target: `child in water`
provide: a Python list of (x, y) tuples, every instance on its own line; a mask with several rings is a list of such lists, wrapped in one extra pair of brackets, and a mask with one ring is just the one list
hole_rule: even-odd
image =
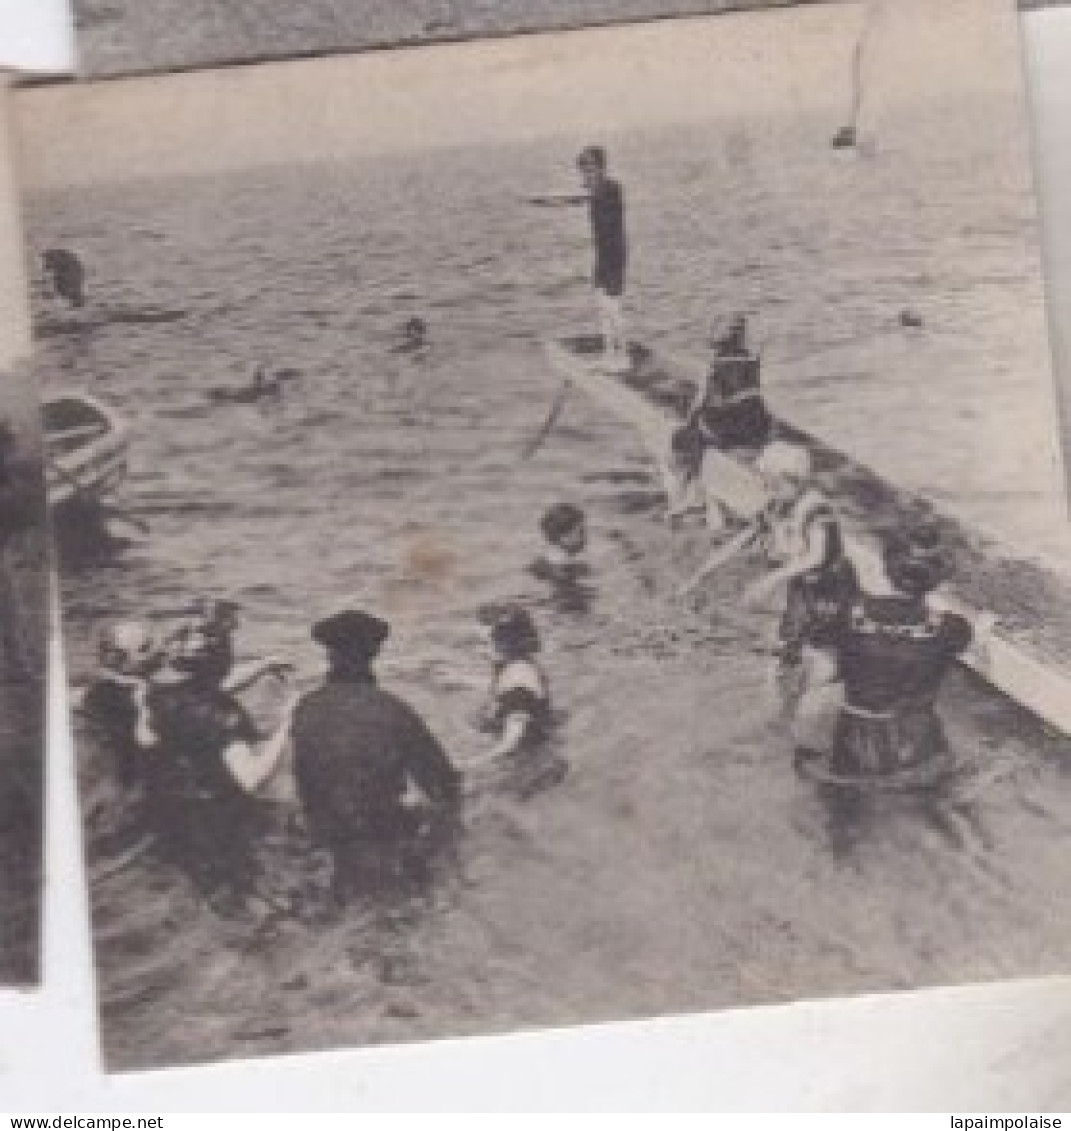
[(563, 611), (585, 611), (589, 602), (589, 595), (584, 583), (591, 573), (591, 567), (583, 555), (587, 545), (586, 522), (584, 512), (574, 504), (562, 502), (549, 507), (541, 517), (539, 527), (547, 546), (529, 567), (529, 572), (538, 580), (550, 585), (554, 602)]
[(501, 768), (509, 790), (522, 800), (561, 781), (568, 769), (567, 763), (552, 750), (553, 714), (547, 677), (535, 657), (542, 646), (532, 617), (523, 607), (514, 604), (495, 610), (491, 625), (491, 641), (496, 654), (488, 708), (483, 722), (484, 728), (498, 737), (491, 749), (466, 764), (465, 770), (492, 765)]
[[(958, 613), (933, 611), (927, 607), (927, 598), (947, 576), (948, 566), (937, 529), (929, 523), (917, 523), (907, 529), (888, 532), (883, 539), (882, 558), (891, 591), (887, 596), (861, 595), (849, 604), (834, 641), (844, 678), (843, 698), (833, 740), (830, 767), (834, 773), (856, 776), (889, 774), (926, 765), (949, 751), (944, 730), (935, 706), (942, 683), (953, 664), (975, 639), (987, 646), (992, 623), (984, 616), (974, 624)], [(820, 751), (802, 744), (796, 757), (806, 758)]]
[(859, 594), (856, 568), (848, 557), (838, 519), (828, 501), (811, 485), (812, 463), (806, 447), (776, 440), (763, 451), (755, 466), (768, 484), (771, 498), (759, 517), (734, 539), (718, 549), (684, 587), (689, 590), (744, 549), (758, 547), (773, 568), (743, 591), (742, 602), (746, 607), (761, 607), (783, 585), (787, 590), (785, 607), (780, 621), (776, 680), (784, 719), (794, 718), (801, 697), (815, 688), (839, 679), (835, 632), (843, 609)]

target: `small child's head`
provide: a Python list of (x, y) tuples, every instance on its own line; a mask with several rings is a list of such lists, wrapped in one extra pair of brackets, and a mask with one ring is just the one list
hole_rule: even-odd
[(885, 532), (882, 538), (882, 556), (884, 568), (889, 581), (896, 590), (911, 597), (920, 598), (933, 591), (948, 576), (948, 563), (943, 548), (939, 529), (932, 521), (918, 520), (909, 525)]
[(577, 158), (577, 165), (585, 186), (589, 190), (594, 190), (600, 187), (606, 176), (607, 159), (605, 150), (602, 146), (590, 145), (583, 149)]
[(504, 659), (517, 659), (530, 657), (540, 650), (541, 644), (538, 631), (530, 614), (522, 606), (515, 604), (508, 604), (496, 610), (491, 626), (491, 641), (498, 654)]
[(572, 503), (556, 503), (544, 513), (540, 520), (540, 530), (548, 543), (570, 554), (578, 554), (583, 551), (586, 545), (586, 524), (584, 512)]
[(804, 446), (784, 441), (772, 441), (762, 452), (756, 462), (756, 467), (776, 497), (789, 498), (799, 493), (811, 477), (813, 470), (810, 452)]

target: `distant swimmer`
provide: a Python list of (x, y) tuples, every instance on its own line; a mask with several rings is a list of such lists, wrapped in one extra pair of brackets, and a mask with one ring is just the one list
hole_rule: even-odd
[(372, 666), (390, 632), (389, 624), (377, 617), (359, 610), (346, 610), (315, 623), (311, 637), (327, 650), (329, 670), (322, 686), (303, 697), (294, 715), (293, 732), (296, 784), (313, 841), (331, 855), (336, 895), (342, 900), (418, 877), (436, 833), (453, 823), (460, 798), (460, 775), (424, 721), (410, 706), (378, 685)]
[(982, 639), (990, 627), (950, 612), (936, 613), (927, 608), (927, 597), (947, 577), (948, 565), (936, 527), (926, 523), (886, 534), (882, 548), (883, 564), (893, 593), (881, 596), (859, 595), (848, 607), (834, 640), (843, 686), (843, 701), (837, 718), (831, 751), (804, 745), (796, 752), (799, 760), (827, 756), (830, 770), (837, 775), (855, 776), (891, 774), (924, 766), (948, 751), (947, 739), (935, 705), (947, 673), (978, 632)]
[(900, 325), (906, 328), (922, 328), (925, 323), (922, 315), (917, 311), (910, 308), (903, 308), (899, 314), (899, 319)]
[(284, 391), (284, 377), (282, 373), (271, 373), (263, 366), (257, 366), (251, 384), (246, 386), (228, 387), (220, 386), (208, 389), (207, 395), (209, 399), (221, 403), (249, 404), (276, 400), (282, 396)]
[(837, 680), (837, 667), (832, 634), (840, 612), (860, 591), (855, 567), (848, 556), (838, 518), (827, 500), (811, 483), (813, 471), (809, 450), (799, 445), (774, 440), (762, 453), (755, 465), (769, 485), (771, 500), (757, 520), (731, 541), (718, 549), (691, 580), (688, 589), (743, 550), (753, 546), (762, 550), (772, 569), (744, 591), (741, 602), (752, 607), (763, 604), (783, 585), (788, 590), (779, 628), (777, 682), (785, 719), (791, 719), (806, 690)]
[(549, 585), (556, 605), (564, 611), (579, 612), (587, 610), (590, 594), (585, 583), (591, 574), (591, 567), (584, 554), (587, 544), (587, 531), (585, 514), (576, 504), (561, 502), (553, 505), (544, 512), (539, 524), (545, 543), (545, 548), (530, 566), (529, 571), (536, 579)]
[(266, 366), (260, 365), (255, 370), (251, 383), (244, 386), (217, 386), (206, 390), (208, 399), (216, 402), (241, 404), (276, 403), (284, 396), (288, 382), (301, 379), (302, 375), (300, 370), (290, 367), (269, 370)]
[(43, 268), (48, 275), (54, 293), (68, 302), (71, 307), (80, 308), (85, 305), (85, 270), (78, 256), (66, 249), (52, 248), (45, 251), (42, 256)]
[(539, 635), (531, 615), (521, 605), (511, 604), (495, 610), (491, 623), (491, 640), (496, 656), (489, 701), (483, 722), (485, 728), (497, 738), (494, 746), (466, 764), (466, 768), (493, 767), (501, 772), (506, 789), (522, 800), (561, 781), (568, 771), (568, 763), (555, 752), (552, 733), (554, 719), (547, 677), (536, 658), (541, 648)]
[(585, 189), (584, 193), (530, 197), (531, 203), (541, 206), (588, 205), (594, 252), (592, 284), (595, 291), (604, 348), (604, 367), (614, 373), (628, 372), (631, 367), (621, 302), (625, 285), (627, 250), (623, 191), (619, 182), (607, 176), (607, 156), (604, 148), (592, 145), (585, 148), (576, 159)]
[(406, 320), (401, 329), (401, 341), (394, 346), (392, 353), (421, 354), (426, 351), (430, 344), (428, 333), (428, 325), (424, 319), (416, 315)]

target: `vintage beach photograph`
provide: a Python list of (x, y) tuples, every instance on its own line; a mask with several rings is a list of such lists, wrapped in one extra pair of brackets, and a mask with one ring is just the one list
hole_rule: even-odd
[(38, 405), (28, 366), (0, 372), (0, 898), (5, 912), (0, 930), (0, 986), (35, 985), (39, 975), (45, 743), (45, 695), (47, 660), (49, 565), (41, 436), (37, 416)]
[(157, 79), (27, 88), (17, 103), (47, 431), (66, 437), (53, 501), (106, 1064), (114, 1071), (1065, 972), (1067, 966), (1071, 695), (1068, 535), (1016, 12), (1001, 0), (818, 5)]
[(280, 0), (72, 0), (80, 74), (91, 77), (153, 72), (497, 36), (810, 3), (816, 0), (400, 0), (303, 0), (299, 5)]

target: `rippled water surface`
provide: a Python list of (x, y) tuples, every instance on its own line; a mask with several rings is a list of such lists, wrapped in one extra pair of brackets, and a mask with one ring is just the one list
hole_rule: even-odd
[[(571, 776), (559, 787), (517, 806), (476, 783), (457, 864), (429, 898), (319, 926), (285, 918), (266, 933), (216, 916), (148, 855), (116, 856), (124, 806), (97, 751), (81, 745), (106, 1046), (114, 1064), (171, 1062), (1055, 971), (1066, 966), (1071, 910), (1065, 884), (1071, 797), (1060, 746), (1009, 707), (961, 678), (948, 691), (950, 730), (980, 772), (957, 806), (882, 802), (855, 848), (835, 852), (820, 799), (794, 776), (783, 741), (768, 724), (765, 660), (754, 647), (772, 625), (732, 608), (745, 566), (727, 574), (698, 612), (671, 601), (670, 591), (704, 552), (697, 532), (670, 538), (651, 507), (655, 485), (637, 438), (575, 395), (535, 458), (520, 458), (557, 390), (538, 349), (541, 337), (589, 324), (584, 215), (526, 210), (522, 195), (569, 177), (575, 138), (537, 148), (460, 151), (336, 167), (262, 169), (224, 178), (136, 183), (37, 199), (30, 218), (34, 243), (76, 246), (89, 264), (91, 308), (75, 325), (41, 309), (42, 348), (50, 382), (87, 386), (117, 406), (131, 425), (131, 471), (123, 506), (152, 527), (147, 544), (63, 581), (69, 661), (76, 684), (90, 674), (92, 633), (107, 616), (181, 609), (193, 594), (231, 594), (244, 604), (243, 651), (289, 655), (310, 684), (321, 662), (306, 633), (315, 616), (352, 600), (387, 613), (395, 628), (380, 669), (460, 758), (482, 744), (470, 721), (488, 674), (476, 616), (484, 602), (541, 595), (522, 570), (536, 548), (536, 516), (565, 497), (589, 509), (598, 594), (586, 618), (538, 607)], [(1048, 368), (1032, 196), (997, 155), (1020, 122), (1010, 107), (986, 103), (890, 124), (873, 156), (833, 153), (824, 123), (741, 122), (609, 141), (628, 199), (635, 332), (680, 353), (698, 350), (710, 319), (742, 306), (755, 310), (771, 398), (792, 417), (1018, 546), (1060, 551)], [(279, 406), (214, 405), (209, 388), (245, 382), (260, 361), (301, 370)], [(414, 313), (428, 319), (433, 346), (421, 361), (391, 352), (399, 324)], [(922, 314), (922, 328), (901, 326), (901, 309)]]
[(77, 0), (74, 6), (82, 66), (91, 74), (110, 74), (292, 55), (565, 28), (671, 16), (706, 14), (732, 9), (779, 6), (766, 0), (617, 0), (406, 0), (405, 4), (383, 0), (307, 0), (298, 6), (279, 0)]

